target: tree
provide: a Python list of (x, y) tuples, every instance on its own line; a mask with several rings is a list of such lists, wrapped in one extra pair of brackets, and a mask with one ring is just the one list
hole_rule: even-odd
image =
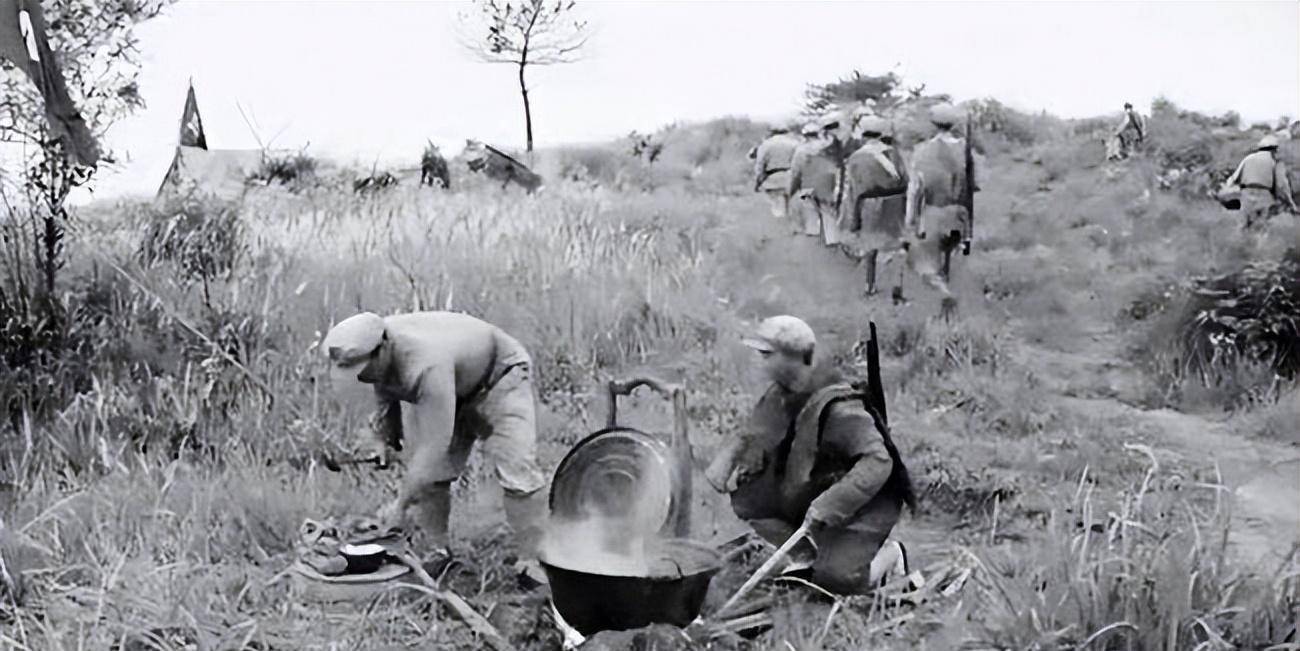
[(529, 65), (549, 65), (574, 62), (589, 36), (587, 21), (575, 18), (575, 4), (573, 0), (558, 0), (548, 3), (543, 0), (473, 0), (474, 10), (461, 15), (462, 44), (482, 61), (490, 63), (508, 63), (516, 66), (525, 115), (526, 151), (533, 151), (533, 134), (530, 101), (525, 75)]
[[(39, 403), (49, 398), (53, 375), (41, 373), (41, 369), (58, 368), (60, 359), (76, 359), (76, 338), (69, 335), (76, 311), (56, 289), (56, 277), (64, 262), (64, 237), (71, 217), (65, 203), (72, 189), (90, 184), (97, 169), (77, 163), (91, 157), (66, 151), (57, 126), (52, 130), (41, 90), (29, 74), (6, 58), (0, 60), (0, 140), (10, 152), (21, 152), (21, 164), (0, 174), (0, 258), (0, 369), (19, 378), (7, 385), (26, 387), (27, 398)], [(111, 125), (144, 105), (138, 91), (139, 62), (134, 27), (156, 16), (174, 0), (61, 0), (38, 5), (45, 19), (48, 56), (59, 64), (69, 95), (93, 137), (99, 140)], [(8, 396), (0, 396), (0, 407), (14, 417), (16, 403)], [(92, 158), (111, 164), (111, 154)], [(0, 7), (14, 7), (16, 3), (0, 1)], [(37, 0), (26, 0), (28, 8)]]
[(878, 108), (885, 108), (899, 100), (897, 92), (903, 80), (893, 72), (878, 76), (865, 74), (855, 69), (851, 75), (832, 82), (820, 84), (809, 84), (805, 91), (804, 112), (810, 115), (818, 115), (839, 106), (860, 104), (868, 100), (875, 102)]
[[(71, 95), (95, 138), (99, 140), (111, 125), (144, 105), (138, 90), (139, 61), (134, 30), (137, 25), (156, 16), (174, 0), (63, 0), (42, 5), (50, 47), (54, 52)], [(65, 224), (68, 217), (65, 202), (72, 189), (89, 184), (96, 170), (76, 164), (64, 151), (65, 142), (52, 137), (45, 104), (39, 88), (9, 60), (0, 60), (0, 142), (19, 144), (25, 153), (20, 175), (34, 223), (34, 238), (38, 243), (34, 258), (43, 279), (39, 286), (45, 295), (53, 295), (56, 272), (60, 267)], [(11, 215), (17, 207), (6, 197), (5, 203)], [(17, 269), (5, 268), (9, 275), (22, 272)], [(112, 163), (111, 155), (102, 160)]]

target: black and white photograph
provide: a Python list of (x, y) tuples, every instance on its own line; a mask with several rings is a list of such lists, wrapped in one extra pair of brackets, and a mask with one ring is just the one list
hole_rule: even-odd
[(394, 651), (411, 648), (516, 651), (1300, 651), (1300, 1), (1278, 0), (0, 0), (0, 651)]

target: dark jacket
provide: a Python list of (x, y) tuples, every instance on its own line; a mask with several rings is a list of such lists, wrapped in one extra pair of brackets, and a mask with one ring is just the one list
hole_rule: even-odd
[(826, 527), (851, 529), (884, 537), (897, 521), (904, 503), (906, 472), (887, 438), (888, 430), (863, 401), (865, 396), (850, 386), (833, 370), (820, 370), (810, 392), (795, 394), (773, 385), (755, 407), (737, 462), (748, 478), (732, 496), (733, 507), (743, 519), (775, 517), (797, 526), (810, 512)]

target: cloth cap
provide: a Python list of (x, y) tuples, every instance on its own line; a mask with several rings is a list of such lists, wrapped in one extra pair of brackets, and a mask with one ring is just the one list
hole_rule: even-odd
[(841, 116), (838, 114), (833, 112), (823, 117), (819, 121), (819, 125), (822, 130), (830, 130), (838, 128), (841, 122)]
[(1280, 143), (1279, 139), (1274, 135), (1271, 134), (1263, 136), (1257, 145), (1257, 149), (1275, 148), (1279, 147)]
[(385, 325), (382, 318), (371, 312), (364, 312), (348, 318), (337, 324), (327, 333), (322, 345), (332, 362), (341, 366), (348, 366), (363, 360), (381, 344), (385, 333)]
[(936, 104), (930, 111), (930, 121), (937, 125), (954, 125), (961, 121), (963, 116), (960, 110), (950, 104)]
[(888, 121), (883, 118), (871, 115), (862, 118), (857, 125), (857, 131), (862, 134), (870, 134), (883, 135), (889, 132), (890, 125)]
[(801, 134), (807, 136), (815, 135), (819, 133), (821, 129), (819, 124), (815, 122), (808, 122), (801, 127)]
[(746, 345), (759, 351), (777, 351), (801, 353), (813, 350), (815, 343), (815, 335), (806, 322), (794, 316), (781, 315), (768, 318), (761, 322), (752, 335), (742, 340)]

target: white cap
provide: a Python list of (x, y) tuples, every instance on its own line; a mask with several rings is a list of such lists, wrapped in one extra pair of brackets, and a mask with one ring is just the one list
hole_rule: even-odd
[(371, 312), (364, 312), (348, 318), (337, 324), (327, 333), (321, 347), (328, 355), (332, 362), (341, 366), (348, 366), (363, 360), (381, 344), (385, 333), (385, 325), (382, 318)]
[(800, 354), (813, 350), (815, 343), (815, 335), (809, 325), (799, 318), (788, 315), (778, 315), (763, 320), (751, 336), (742, 339), (746, 345), (760, 351), (778, 351)]

